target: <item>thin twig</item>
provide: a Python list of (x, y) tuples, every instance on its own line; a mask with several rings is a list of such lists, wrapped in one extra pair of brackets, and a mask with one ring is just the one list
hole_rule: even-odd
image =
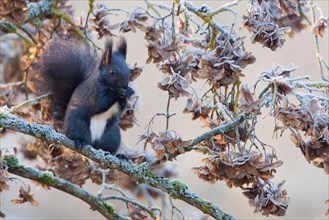
[(11, 107), (10, 111), (12, 114), (19, 113), (19, 110), (22, 108), (32, 104), (33, 103), (49, 97), (52, 94), (48, 93), (44, 95), (42, 95), (33, 99), (28, 100), (21, 103), (15, 106)]
[[(321, 77), (322, 79), (323, 80), (328, 82), (329, 80), (328, 76), (325, 75), (321, 60), (319, 40), (319, 37), (315, 34), (316, 53), (317, 60), (319, 65)], [(313, 0), (310, 2), (311, 6), (312, 18), (313, 25), (315, 25), (316, 21), (315, 8), (316, 7)]]
[(11, 87), (18, 87), (24, 84), (24, 82), (22, 81), (15, 81), (17, 82), (12, 82), (4, 84), (0, 83), (0, 93), (1, 91), (2, 90), (3, 90), (7, 89)]
[(137, 206), (148, 213), (153, 219), (156, 219), (158, 215), (157, 215), (153, 212), (156, 210), (160, 212), (160, 216), (161, 216), (161, 212), (160, 208), (157, 207), (153, 207), (149, 208), (136, 200), (137, 199), (131, 198), (120, 196), (113, 195), (111, 196), (106, 196), (102, 197), (103, 202), (104, 201), (109, 200), (118, 200), (135, 205), (136, 206)]
[(110, 170), (111, 169), (102, 170), (104, 169), (97, 169), (98, 171), (102, 173), (102, 186), (101, 190), (97, 193), (97, 196), (101, 197), (103, 194), (105, 190), (113, 190), (119, 192), (122, 196), (126, 196), (123, 192), (123, 191), (116, 187), (115, 187), (111, 184), (107, 184), (106, 181), (106, 176)]
[(20, 28), (33, 42), (36, 47), (38, 43), (36, 41), (30, 32), (23, 26), (20, 27)]
[(237, 5), (238, 5), (239, 2), (243, 0), (236, 0), (232, 2), (226, 3), (218, 8), (213, 10), (208, 13), (209, 16), (212, 17), (220, 13), (225, 11), (229, 11), (230, 9), (230, 7)]
[(230, 37), (228, 32), (220, 25), (212, 20), (212, 16), (208, 13), (199, 11), (197, 7), (194, 6), (191, 2), (185, 1), (175, 0), (177, 4), (179, 4), (180, 5), (182, 9), (190, 11), (199, 17), (207, 23), (213, 28), (217, 29), (220, 32), (226, 36)]
[(169, 128), (169, 120), (172, 115), (170, 115), (170, 102), (171, 98), (169, 94), (168, 96), (167, 104), (166, 111), (166, 130), (170, 129)]
[(174, 210), (176, 210), (179, 214), (180, 212), (180, 214), (182, 218), (182, 220), (185, 220), (185, 218), (181, 210), (178, 209), (173, 203), (172, 199), (170, 197), (169, 200), (172, 207), (171, 215), (171, 219), (173, 220), (174, 218), (173, 219), (174, 215)]

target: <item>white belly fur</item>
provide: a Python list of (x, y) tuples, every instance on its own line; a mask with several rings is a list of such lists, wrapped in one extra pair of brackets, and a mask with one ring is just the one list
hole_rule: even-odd
[(116, 102), (115, 104), (111, 106), (108, 110), (102, 113), (92, 116), (91, 120), (90, 125), (91, 136), (92, 142), (101, 138), (106, 126), (107, 120), (111, 118), (117, 113), (119, 112), (119, 104)]

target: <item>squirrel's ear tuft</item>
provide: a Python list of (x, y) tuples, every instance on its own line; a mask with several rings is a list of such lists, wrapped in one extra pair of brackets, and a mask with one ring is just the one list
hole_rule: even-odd
[(107, 40), (105, 46), (105, 50), (102, 57), (100, 64), (100, 68), (107, 66), (110, 64), (112, 55), (112, 49), (113, 43), (112, 39), (108, 39), (110, 40)]
[(124, 37), (120, 37), (117, 47), (117, 52), (121, 54), (124, 58), (126, 58), (127, 50), (127, 43), (125, 38)]

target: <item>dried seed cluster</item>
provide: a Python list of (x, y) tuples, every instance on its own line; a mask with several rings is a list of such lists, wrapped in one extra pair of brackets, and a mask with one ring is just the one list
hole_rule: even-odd
[[(312, 161), (318, 168), (323, 168), (327, 175), (329, 172), (329, 118), (328, 114), (322, 113), (325, 108), (322, 103), (315, 99), (307, 100), (307, 103), (302, 103), (298, 106), (295, 106), (294, 104), (286, 102), (284, 106), (276, 109), (275, 111), (277, 119), (283, 123), (284, 127), (283, 129), (288, 127), (292, 128), (297, 132), (291, 134), (291, 138), (296, 147), (300, 148), (306, 159), (310, 162)], [(302, 137), (298, 131), (303, 132), (306, 139)]]
[(289, 201), (289, 197), (287, 197), (287, 191), (281, 189), (284, 181), (279, 184), (278, 185), (270, 181), (264, 181), (259, 178), (258, 181), (253, 184), (251, 188), (246, 188), (243, 193), (249, 200), (249, 204), (253, 207), (255, 207), (255, 212), (260, 212), (266, 216), (272, 215), (279, 216), (283, 216), (286, 214), (286, 210), (288, 206)]
[(157, 135), (156, 133), (152, 132), (145, 134), (140, 137), (140, 141), (145, 139), (144, 145), (144, 149), (148, 143), (149, 144), (150, 144), (154, 150), (156, 154), (157, 159), (160, 160), (166, 160), (170, 158), (170, 155), (176, 154), (180, 154), (185, 152), (184, 147), (188, 146), (192, 142), (190, 141), (183, 141), (179, 134), (176, 131), (172, 130), (166, 130), (162, 132), (161, 132)]
[(273, 173), (276, 172), (276, 168), (282, 165), (282, 160), (274, 161), (275, 155), (271, 154), (267, 154), (264, 156), (257, 151), (247, 151), (247, 150), (242, 153), (238, 153), (227, 151), (221, 153), (217, 155), (209, 157), (202, 161), (206, 163), (205, 166), (199, 167), (194, 169), (197, 175), (202, 179), (208, 182), (213, 183), (219, 180), (225, 181), (229, 187), (241, 187), (245, 184), (247, 185), (255, 182), (259, 178), (266, 180), (273, 178)]
[(275, 23), (275, 19), (273, 18), (266, 2), (262, 1), (259, 5), (255, 0), (253, 5), (252, 3), (250, 10), (248, 10), (248, 14), (243, 16), (244, 21), (243, 22), (243, 26), (247, 28), (252, 35), (251, 40), (253, 43), (258, 42), (274, 51), (279, 47), (282, 47), (285, 41), (283, 38), (284, 35), (290, 31), (290, 27), (279, 27), (279, 25)]

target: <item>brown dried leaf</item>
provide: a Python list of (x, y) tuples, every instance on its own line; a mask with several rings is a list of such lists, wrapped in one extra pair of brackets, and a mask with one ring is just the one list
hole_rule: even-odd
[(31, 189), (29, 185), (26, 191), (23, 187), (20, 187), (19, 194), (19, 198), (22, 198), (20, 199), (15, 199), (10, 201), (14, 204), (21, 204), (26, 202), (30, 202), (32, 206), (37, 206), (38, 204), (39, 203), (34, 200), (34, 194), (31, 194)]
[(143, 210), (139, 207), (137, 206), (131, 205), (133, 204), (128, 203), (127, 206), (128, 204), (128, 208), (129, 218), (130, 216), (132, 220), (147, 220), (148, 218), (148, 214)]
[(312, 29), (312, 33), (315, 35), (320, 36), (318, 37), (323, 37), (326, 29), (328, 28), (329, 20), (329, 18), (326, 18), (322, 17), (320, 18), (319, 18), (317, 22), (313, 25)]
[(164, 77), (160, 83), (158, 83), (158, 86), (161, 90), (168, 91), (168, 92), (170, 96), (171, 97), (176, 99), (181, 96), (189, 96), (190, 94), (187, 90), (191, 81), (189, 75), (187, 75), (184, 77), (177, 73), (173, 72), (172, 74), (168, 74), (165, 78)]
[(136, 62), (133, 67), (130, 67), (130, 71), (131, 75), (130, 76), (130, 80), (128, 81), (133, 81), (139, 77), (143, 70), (143, 67), (138, 67)]
[(240, 101), (239, 105), (239, 109), (246, 113), (250, 113), (252, 112), (257, 115), (261, 114), (260, 110), (260, 106), (261, 100), (254, 100), (253, 96), (247, 86), (248, 85), (243, 85), (241, 88), (240, 93), (241, 95), (239, 101)]

